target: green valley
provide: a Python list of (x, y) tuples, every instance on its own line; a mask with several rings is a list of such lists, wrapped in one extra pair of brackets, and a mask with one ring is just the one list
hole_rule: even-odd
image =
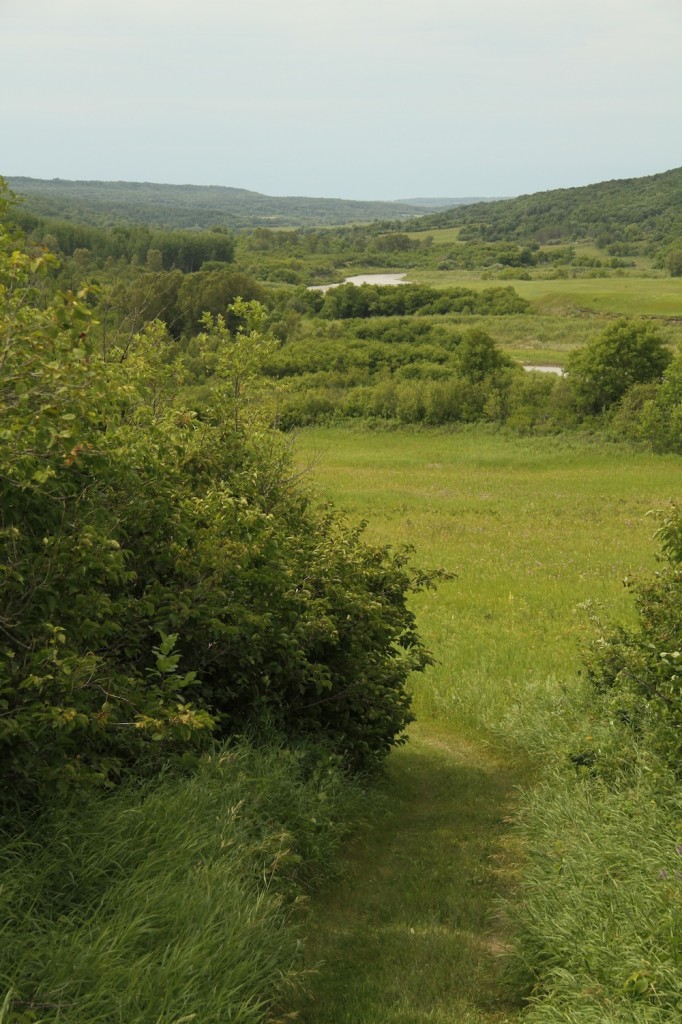
[[(655, 176), (452, 207), (266, 197), (243, 189), (15, 179), (0, 194), (0, 776), (0, 1024), (285, 1024), (446, 1024), (666, 1024), (682, 1015), (680, 766), (682, 610), (682, 170)], [(376, 274), (396, 275), (403, 283), (377, 284)]]

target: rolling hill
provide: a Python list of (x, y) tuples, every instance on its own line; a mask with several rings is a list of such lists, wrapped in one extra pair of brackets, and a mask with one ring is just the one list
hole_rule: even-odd
[(413, 230), (461, 226), (460, 238), (465, 239), (479, 238), (486, 241), (509, 240), (540, 243), (591, 240), (602, 246), (615, 246), (636, 251), (643, 246), (658, 249), (682, 240), (682, 167), (646, 177), (613, 180), (587, 186), (547, 191), (505, 200), (465, 205), (423, 217), (414, 223)]
[(11, 188), (25, 199), (28, 209), (37, 216), (74, 220), (95, 225), (112, 225), (119, 222), (139, 223), (166, 228), (206, 228), (218, 225), (233, 229), (244, 227), (292, 227), (346, 224), (356, 222), (403, 219), (421, 213), (419, 206), (390, 202), (301, 197), (274, 197), (240, 188), (212, 186), (157, 184), (148, 182), (47, 180), (25, 177), (7, 176)]

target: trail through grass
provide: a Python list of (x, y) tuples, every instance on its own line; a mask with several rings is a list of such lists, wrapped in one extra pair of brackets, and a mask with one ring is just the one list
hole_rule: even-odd
[[(381, 543), (414, 543), (417, 564), (444, 565), (458, 576), (434, 592), (417, 595), (413, 604), (423, 634), (439, 663), (415, 683), (416, 722), (409, 745), (390, 755), (384, 787), (385, 811), (357, 841), (349, 854), (345, 881), (314, 908), (310, 964), (323, 963), (310, 982), (310, 999), (301, 1009), (302, 1024), (498, 1024), (519, 1019), (518, 992), (504, 988), (498, 957), (509, 937), (494, 915), (497, 896), (513, 895), (518, 854), (508, 837), (517, 784), (530, 784), (530, 770), (516, 764), (504, 748), (546, 749), (538, 740), (537, 729), (551, 725), (556, 763), (568, 756), (557, 726), (577, 685), (578, 643), (587, 628), (585, 601), (601, 605), (605, 614), (626, 622), (632, 611), (622, 578), (654, 567), (653, 521), (646, 510), (665, 506), (682, 485), (681, 460), (597, 443), (587, 437), (519, 438), (477, 430), (453, 432), (370, 431), (319, 429), (300, 432), (296, 448), (301, 467), (312, 463), (316, 485), (356, 518), (368, 517), (367, 539)], [(498, 737), (489, 745), (475, 738), (483, 725)]]
[(505, 833), (523, 768), (481, 741), (457, 734), (451, 727), (431, 721), (412, 725), (409, 744), (390, 755), (382, 785), (383, 809), (348, 851), (343, 879), (315, 907), (308, 950), (309, 968), (317, 967), (299, 1017), (306, 1024), (414, 1024), (427, 1020), (437, 1024), (500, 1024), (517, 1018), (518, 1000), (504, 984), (501, 957), (509, 940), (504, 923), (497, 914), (496, 900), (513, 886), (514, 856)]

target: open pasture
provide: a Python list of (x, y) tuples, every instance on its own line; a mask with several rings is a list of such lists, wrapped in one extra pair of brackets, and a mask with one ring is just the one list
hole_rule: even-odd
[(425, 231), (424, 230), (407, 232), (408, 237), (423, 242), (425, 238), (430, 237), (436, 245), (458, 242), (461, 229), (460, 227), (448, 227), (446, 228), (436, 228)]
[(415, 270), (408, 271), (408, 280), (436, 287), (448, 288), (463, 284), (471, 288), (486, 288), (501, 284), (510, 285), (523, 297), (530, 301), (539, 313), (562, 315), (585, 311), (592, 313), (634, 316), (682, 317), (682, 278), (614, 276), (599, 278), (576, 277), (556, 278), (536, 278), (529, 280), (511, 280), (485, 279), (480, 275), (465, 275), (458, 271)]
[(376, 543), (414, 544), (416, 564), (445, 567), (457, 577), (413, 601), (423, 635), (439, 663), (415, 682), (417, 712), (501, 727), (509, 714), (516, 716), (536, 701), (556, 700), (579, 668), (578, 643), (587, 628), (586, 601), (616, 617), (627, 618), (633, 610), (622, 578), (653, 567), (655, 521), (645, 513), (664, 506), (682, 491), (682, 462), (676, 456), (658, 456), (591, 442), (588, 438), (516, 438), (475, 430), (452, 433), (402, 430), (379, 432), (319, 428), (302, 431), (296, 438), (296, 458), (301, 467), (311, 464), (310, 476), (318, 491), (357, 518), (368, 518), (367, 539)]

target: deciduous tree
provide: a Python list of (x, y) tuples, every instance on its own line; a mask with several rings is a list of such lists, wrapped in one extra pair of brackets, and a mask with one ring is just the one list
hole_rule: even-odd
[(633, 384), (645, 383), (659, 379), (672, 359), (672, 355), (658, 329), (647, 322), (622, 319), (610, 325), (581, 349), (571, 354), (565, 365), (571, 385), (582, 408), (589, 413), (598, 413), (614, 405)]

